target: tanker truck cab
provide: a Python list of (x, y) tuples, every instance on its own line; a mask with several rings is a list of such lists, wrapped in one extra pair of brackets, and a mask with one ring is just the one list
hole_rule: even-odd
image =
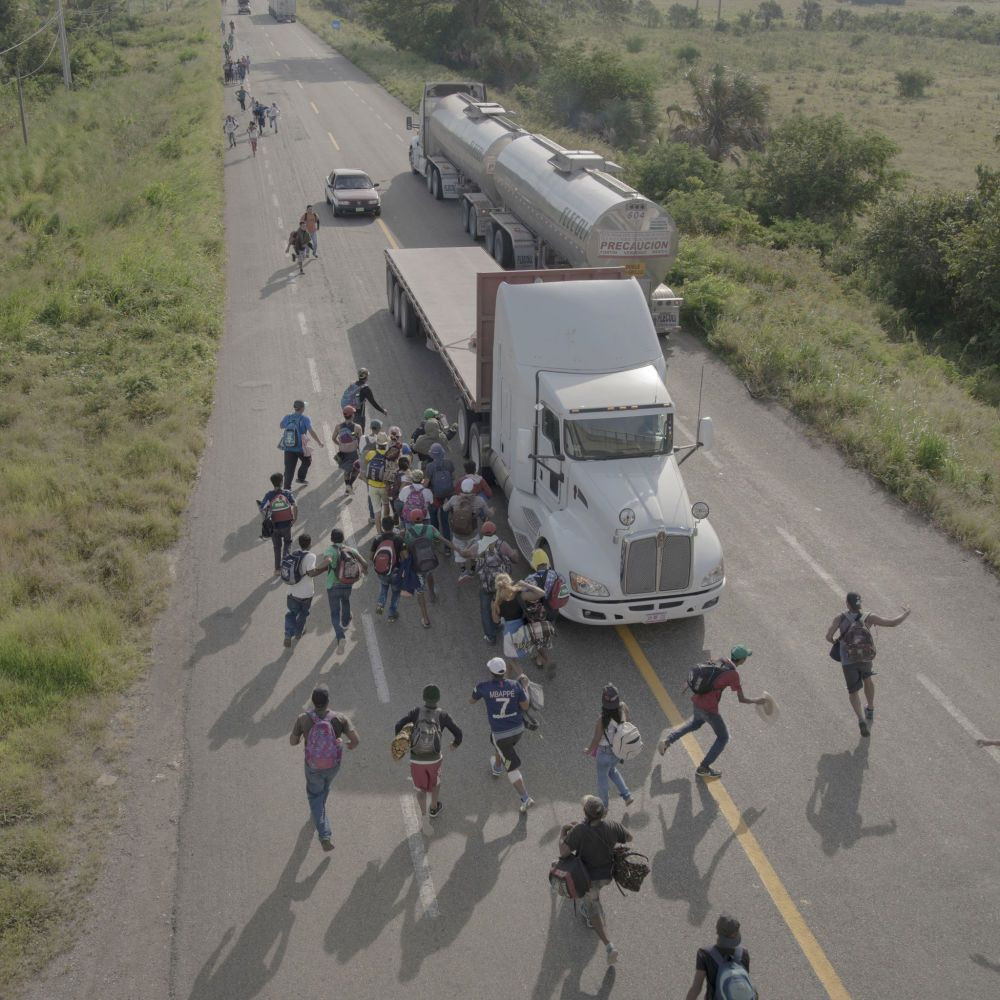
[[(571, 599), (561, 612), (571, 620), (591, 624), (644, 623), (699, 615), (717, 604), (725, 582), (722, 550), (703, 503), (691, 504), (680, 471), (674, 441), (674, 407), (665, 384), (665, 362), (642, 289), (634, 279), (575, 281), (500, 286), (496, 301), (490, 443), (493, 468), (508, 497), (509, 518), (518, 546), (527, 556), (534, 547), (545, 548), (570, 587)], [(706, 417), (699, 423), (699, 440), (690, 450), (711, 444), (711, 421)]]
[(428, 121), (441, 99), (456, 94), (465, 94), (477, 102), (487, 102), (486, 84), (476, 81), (426, 82), (416, 122), (412, 116), (406, 116), (406, 130), (415, 133), (410, 141), (409, 158), (411, 172), (425, 177), (429, 191), (437, 198), (457, 198), (457, 173), (448, 160), (441, 156), (431, 140)]

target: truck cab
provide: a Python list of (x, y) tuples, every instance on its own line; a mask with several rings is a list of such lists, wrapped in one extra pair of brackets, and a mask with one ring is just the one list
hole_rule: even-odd
[[(628, 624), (698, 616), (718, 603), (725, 580), (722, 550), (703, 503), (692, 505), (680, 473), (674, 438), (674, 407), (665, 384), (665, 363), (643, 291), (634, 279), (500, 286), (497, 295), (494, 334), (492, 405), (489, 424), (490, 462), (508, 497), (509, 519), (521, 552), (543, 547), (570, 587), (571, 599), (561, 612), (568, 618), (587, 624)], [(697, 447), (711, 444), (711, 422), (700, 420)]]
[[(406, 129), (415, 133), (410, 141), (409, 156), (411, 172), (428, 176), (429, 189), (438, 199), (445, 196), (439, 179), (437, 191), (433, 190), (433, 173), (427, 170), (428, 162), (438, 156), (440, 151), (427, 147), (429, 132), (427, 123), (441, 99), (456, 94), (466, 94), (477, 102), (487, 102), (486, 83), (475, 81), (440, 81), (425, 83), (417, 123), (408, 115), (406, 119)], [(445, 161), (441, 161), (440, 168), (450, 171), (450, 165)], [(454, 192), (449, 190), (448, 195), (454, 197)]]

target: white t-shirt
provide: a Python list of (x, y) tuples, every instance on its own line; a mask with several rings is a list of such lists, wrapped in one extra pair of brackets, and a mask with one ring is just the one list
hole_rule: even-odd
[(398, 499), (405, 504), (405, 501), (413, 490), (421, 490), (425, 507), (429, 512), (434, 504), (434, 498), (431, 490), (422, 485), (412, 483), (401, 488), (398, 495)]
[(302, 575), (300, 581), (289, 588), (290, 595), (300, 599), (306, 599), (314, 596), (314, 584), (315, 578), (305, 574), (316, 567), (317, 557), (314, 553), (308, 552), (303, 558), (300, 565)]

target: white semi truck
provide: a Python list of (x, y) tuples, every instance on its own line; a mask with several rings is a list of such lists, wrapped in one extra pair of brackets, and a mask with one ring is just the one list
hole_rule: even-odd
[(296, 21), (296, 0), (269, 0), (268, 10), (275, 21), (282, 22), (292, 22)]
[(489, 254), (506, 269), (620, 266), (641, 285), (657, 332), (662, 335), (678, 329), (681, 300), (662, 282), (677, 254), (678, 230), (667, 211), (618, 179), (619, 167), (592, 151), (566, 149), (541, 135), (528, 132), (511, 119), (500, 105), (488, 102), (484, 83), (464, 81), (426, 83), (417, 126), (409, 116), (406, 129), (417, 131), (408, 150), (411, 170), (425, 178), (428, 191), (437, 199), (458, 199), (463, 227), (474, 239), (482, 238)]
[(699, 419), (697, 444), (674, 447), (674, 407), (665, 385), (665, 362), (641, 286), (620, 268), (505, 271), (479, 247), (386, 250), (386, 287), (390, 311), (407, 337), (422, 333), (447, 366), (460, 396), (458, 441), (480, 467), (490, 467), (508, 499), (508, 516), (518, 548), (526, 555), (541, 546), (570, 585), (571, 598), (561, 613), (577, 622), (602, 625), (654, 622), (700, 615), (718, 603), (725, 581), (722, 549), (704, 503), (691, 504), (678, 466), (688, 454), (712, 443), (711, 419)]

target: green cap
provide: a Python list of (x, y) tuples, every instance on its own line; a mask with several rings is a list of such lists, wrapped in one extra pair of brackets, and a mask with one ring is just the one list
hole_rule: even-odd
[(422, 696), (425, 704), (429, 707), (436, 707), (440, 700), (440, 691), (438, 687), (434, 685), (428, 685), (423, 689)]
[(745, 645), (739, 644), (732, 647), (730, 657), (734, 661), (743, 661), (752, 655), (752, 652)]
[(426, 408), (423, 414), (423, 418), (424, 420), (436, 418), (439, 414), (438, 410), (431, 408)]

